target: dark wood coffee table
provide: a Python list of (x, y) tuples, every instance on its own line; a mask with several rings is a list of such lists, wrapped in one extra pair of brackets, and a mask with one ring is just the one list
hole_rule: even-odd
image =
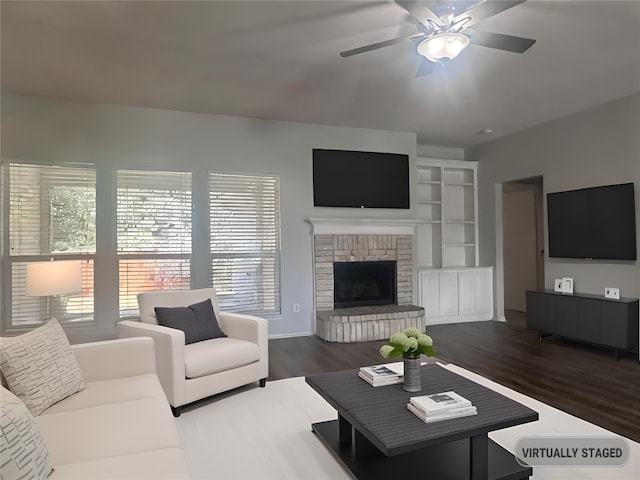
[[(419, 479), (454, 480), (516, 480), (527, 479), (532, 473), (532, 468), (519, 465), (513, 455), (488, 438), (488, 432), (538, 420), (538, 413), (515, 401), (437, 365), (426, 365), (421, 368), (422, 392), (410, 393), (404, 391), (401, 384), (374, 388), (357, 376), (358, 370), (353, 370), (308, 376), (305, 381), (338, 411), (338, 420), (314, 423), (312, 429), (326, 446), (356, 478), (365, 480), (397, 478), (402, 477)], [(478, 415), (426, 424), (407, 409), (406, 405), (412, 396), (443, 392), (453, 390), (471, 401), (477, 407)]]

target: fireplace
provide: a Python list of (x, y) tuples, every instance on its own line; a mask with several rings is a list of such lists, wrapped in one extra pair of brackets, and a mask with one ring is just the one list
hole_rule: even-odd
[(333, 262), (334, 280), (334, 309), (340, 308), (397, 304), (396, 281), (396, 261), (355, 261), (353, 262)]
[[(424, 327), (424, 308), (412, 305), (413, 285), (413, 235), (416, 225), (412, 222), (406, 226), (398, 225), (399, 220), (379, 221), (368, 219), (365, 223), (347, 219), (334, 222), (317, 219), (312, 222), (315, 230), (313, 238), (314, 258), (314, 281), (316, 317), (316, 335), (326, 341), (343, 343), (388, 340), (391, 334), (412, 327), (422, 331)], [(387, 283), (393, 290), (387, 290), (386, 299), (382, 300), (377, 296), (376, 305), (370, 305), (373, 299), (364, 300), (369, 305), (340, 308), (342, 300), (336, 298), (335, 291), (342, 288), (344, 284), (336, 284), (334, 263), (339, 271), (342, 266), (355, 268), (372, 263), (387, 264), (391, 278)], [(349, 295), (348, 302), (362, 301), (364, 296), (370, 297), (370, 291), (365, 295)], [(359, 281), (370, 290), (385, 291), (378, 285), (372, 288), (370, 281)]]

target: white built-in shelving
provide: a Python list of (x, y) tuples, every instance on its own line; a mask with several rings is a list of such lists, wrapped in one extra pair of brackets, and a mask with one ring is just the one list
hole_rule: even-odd
[(419, 224), (417, 233), (418, 263), (420, 267), (442, 268), (455, 267), (472, 267), (478, 265), (477, 203), (476, 185), (477, 181), (477, 162), (465, 161), (439, 160), (417, 158), (416, 186), (417, 194), (416, 207)]
[(493, 271), (491, 267), (479, 268), (477, 183), (477, 162), (418, 158), (416, 164), (416, 200), (417, 222), (416, 240), (418, 271), (418, 290), (419, 304), (424, 307), (427, 324), (491, 319), (493, 315)]

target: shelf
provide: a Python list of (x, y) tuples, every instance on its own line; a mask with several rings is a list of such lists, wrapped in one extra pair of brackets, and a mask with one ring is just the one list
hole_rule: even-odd
[[(355, 445), (338, 443), (339, 432), (338, 419), (311, 424), (312, 430), (319, 440), (330, 453), (349, 473), (349, 478), (373, 480), (385, 480), (397, 476), (400, 471), (423, 471), (428, 464), (431, 478), (469, 478), (469, 460), (470, 456), (469, 439), (463, 439), (393, 456), (375, 455), (370, 458), (362, 459), (357, 457)], [(519, 465), (512, 454), (489, 438), (487, 449), (487, 476), (488, 480), (500, 480), (529, 478), (532, 474), (532, 468)]]
[(469, 185), (473, 186), (475, 179), (474, 168), (450, 168), (444, 167), (442, 174), (442, 179), (444, 184), (459, 185)]
[(417, 170), (416, 184), (435, 185), (440, 185), (441, 181), (441, 168), (434, 166), (422, 166), (418, 165)]
[(419, 224), (416, 231), (418, 250), (416, 261), (419, 265), (437, 268), (457, 266), (462, 267), (475, 267), (478, 261), (477, 212), (477, 162), (418, 158), (416, 164), (416, 173), (414, 186), (416, 190), (416, 199), (414, 206)]

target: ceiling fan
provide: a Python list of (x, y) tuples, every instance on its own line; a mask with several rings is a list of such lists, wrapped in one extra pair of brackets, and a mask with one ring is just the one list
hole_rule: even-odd
[(490, 48), (524, 54), (537, 40), (503, 34), (479, 31), (471, 27), (483, 20), (522, 3), (527, 0), (501, 1), (478, 0), (474, 1), (410, 1), (394, 0), (397, 4), (407, 11), (416, 21), (417, 33), (409, 36), (392, 39), (340, 52), (341, 57), (348, 57), (393, 45), (421, 40), (417, 47), (418, 53), (424, 57), (416, 73), (416, 77), (429, 75), (438, 63), (442, 64), (454, 58), (471, 43)]

